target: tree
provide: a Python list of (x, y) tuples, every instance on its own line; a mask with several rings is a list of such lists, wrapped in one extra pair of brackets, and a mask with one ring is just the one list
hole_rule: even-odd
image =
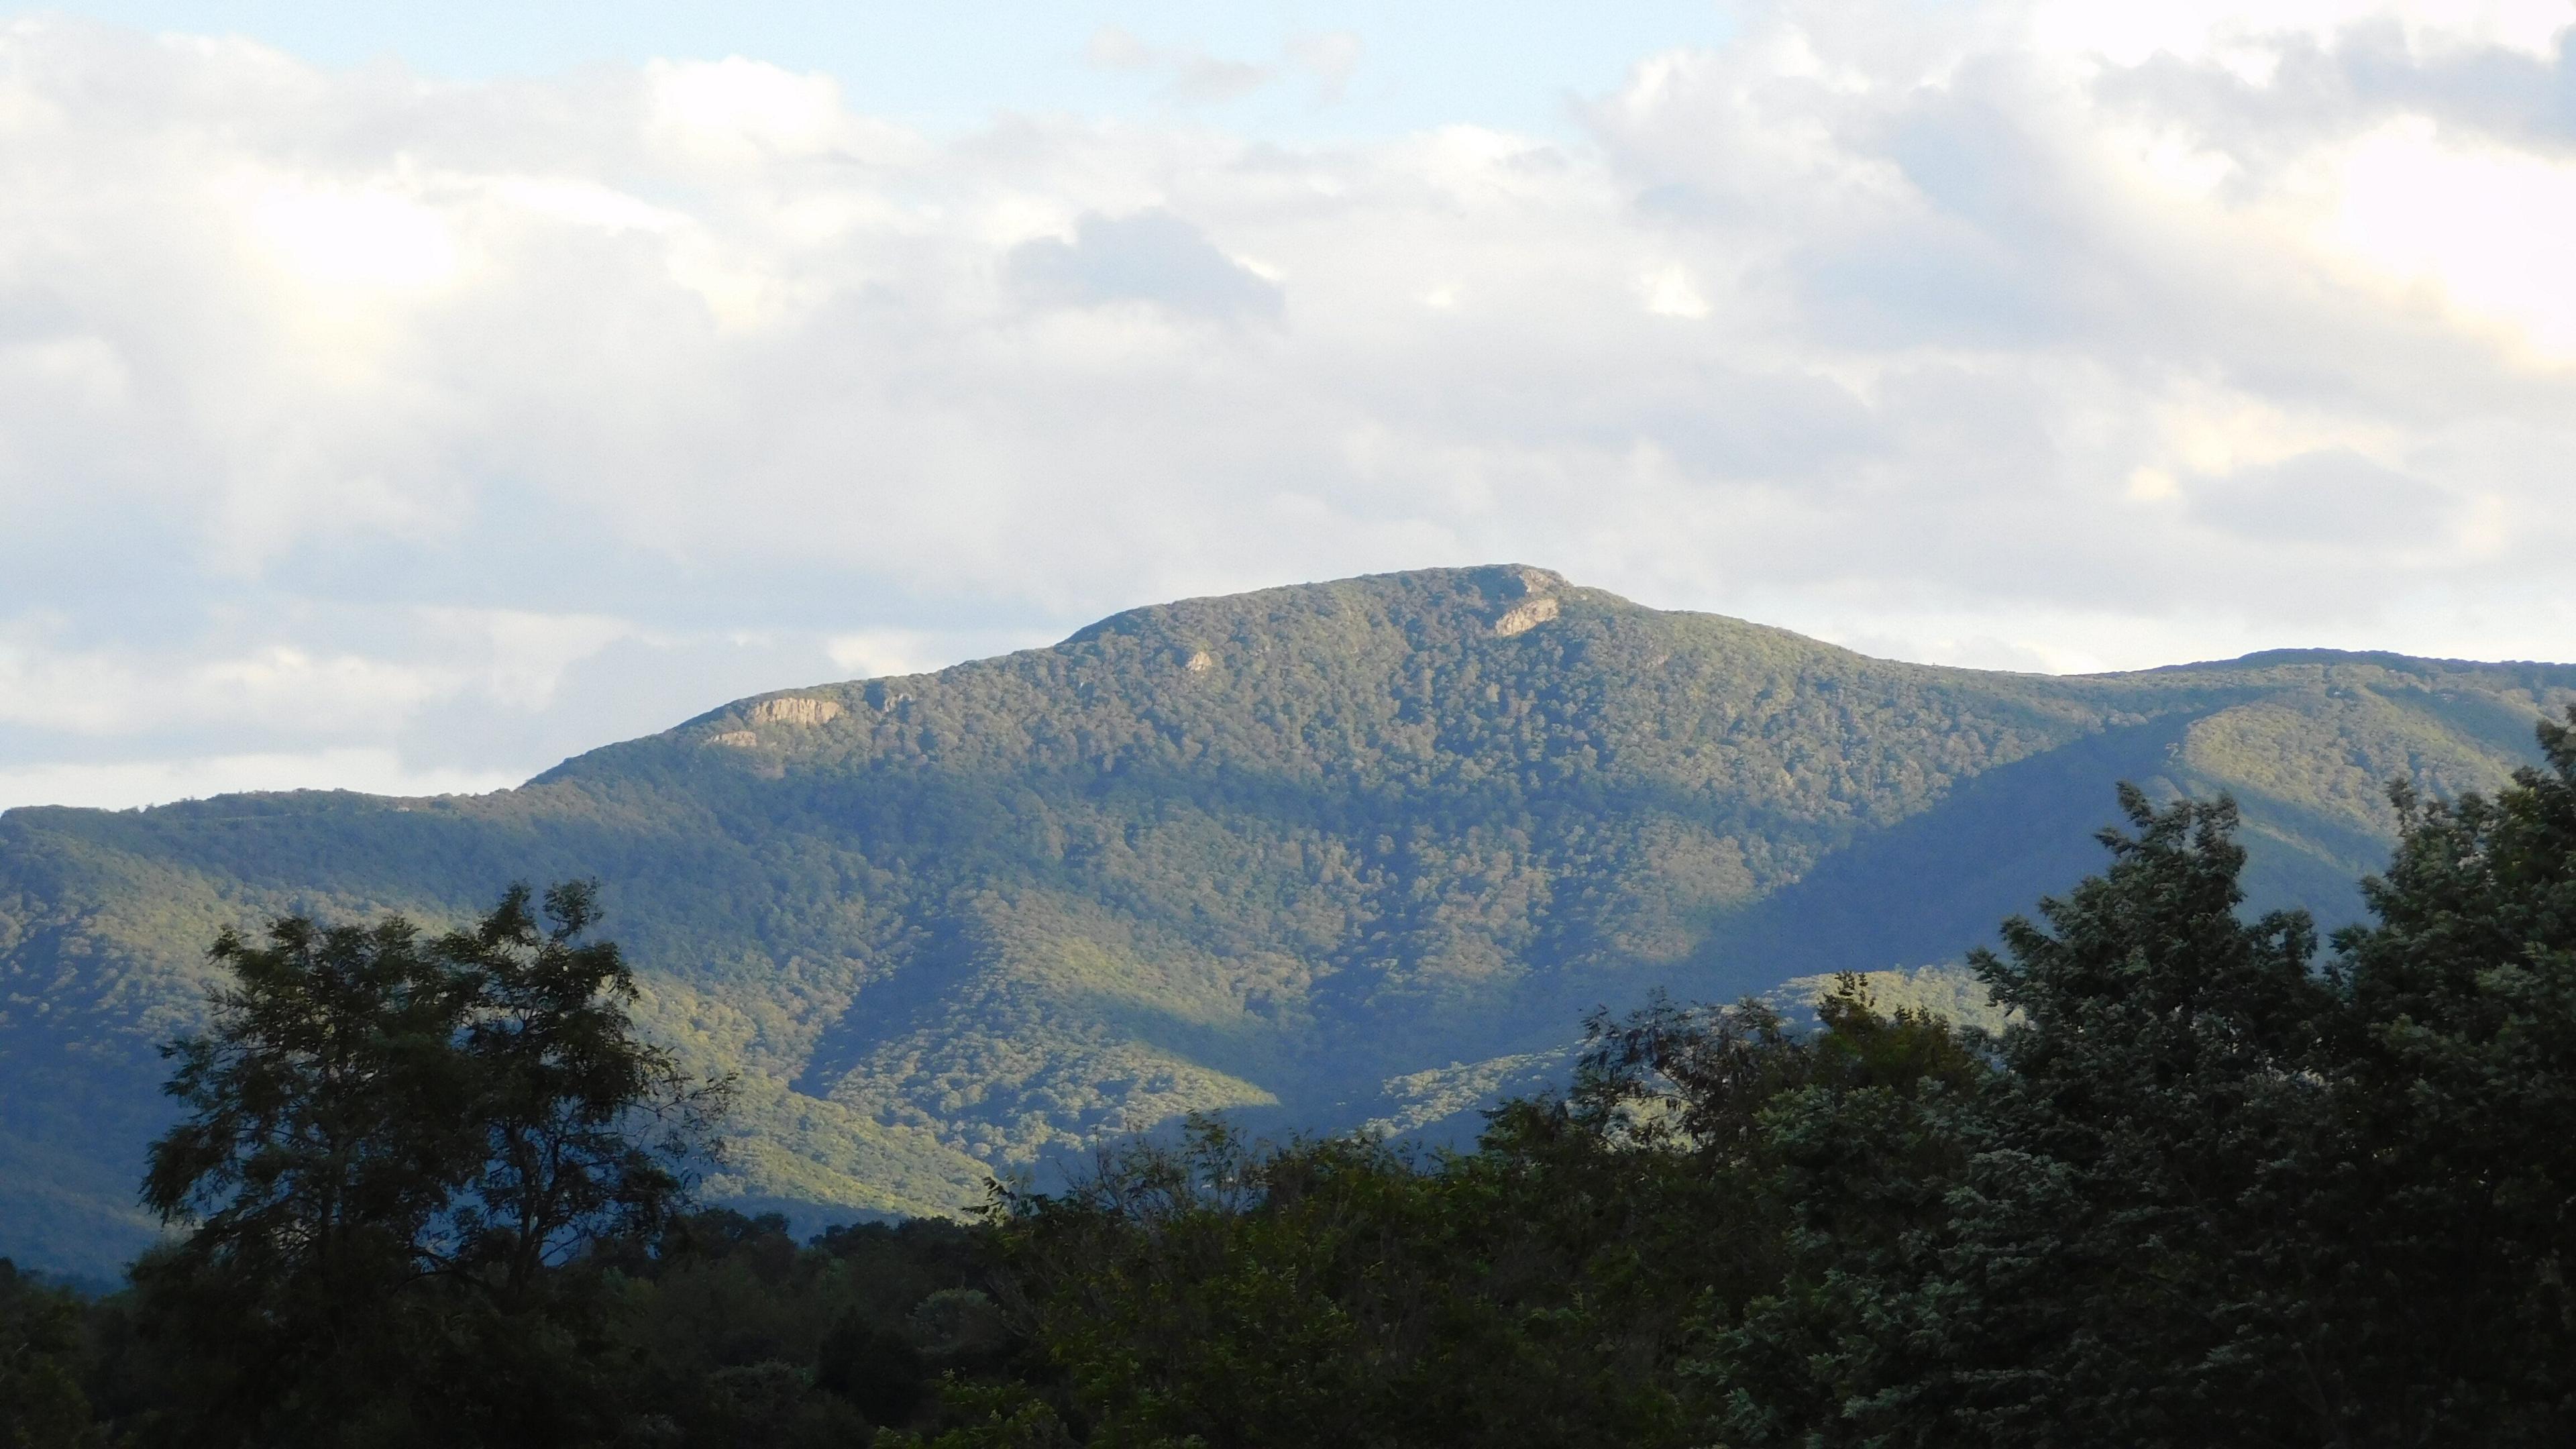
[[(1821, 1006), (1822, 1030), (1800, 1035), (1759, 1001), (1710, 1010), (1658, 1001), (1625, 1018), (1595, 1015), (1571, 1094), (1502, 1105), (1472, 1154), (1411, 1156), (1364, 1137), (1258, 1145), (1213, 1122), (1195, 1122), (1176, 1145), (1138, 1144), (1110, 1154), (1061, 1196), (1006, 1198), (1003, 1230), (1038, 1337), (1066, 1378), (1072, 1414), (1095, 1444), (1630, 1445), (1762, 1442), (1765, 1421), (1805, 1425), (1832, 1408), (1833, 1380), (1814, 1373), (1814, 1359), (1834, 1353), (1838, 1284), (1935, 1209), (1955, 1153), (1940, 1132), (1949, 1100), (1974, 1088), (1986, 1069), (1960, 1033), (1918, 1012), (1881, 1016), (1858, 979), (1846, 978)], [(1007, 1443), (1026, 1426), (989, 1411), (955, 1443)], [(1731, 1397), (1762, 1399), (1731, 1415)]]
[(1940, 1248), (1920, 1275), (1880, 1280), (1865, 1316), (1874, 1333), (1910, 1347), (1878, 1368), (1875, 1387), (1844, 1406), (1856, 1436), (1899, 1442), (2199, 1444), (2332, 1442), (2334, 1329), (2310, 1312), (2335, 1247), (2308, 1214), (2338, 1155), (2326, 1062), (2338, 1017), (2334, 992), (2311, 968), (2316, 934), (2303, 912), (2244, 921), (2234, 803), (2181, 800), (2159, 811), (2133, 786), (2120, 793), (2135, 833), (2104, 831), (2111, 867), (2041, 906), (2042, 923), (2015, 917), (2001, 927), (2005, 952), (1971, 956), (1997, 1001), (2020, 1015), (1997, 1043), (1997, 1070), (1960, 1122), (1965, 1169), (1927, 1233)]
[(1888, 1442), (2203, 1444), (2559, 1444), (2576, 1431), (2576, 1311), (2565, 1276), (2576, 1255), (2576, 1150), (2563, 1130), (2576, 1105), (2576, 718), (2538, 729), (2548, 769), (2524, 769), (2500, 795), (2430, 803), (2396, 786), (2402, 836), (2388, 875), (2363, 885), (2378, 922), (2339, 933), (2336, 959), (2317, 967), (2313, 928), (2297, 913), (2243, 920), (2233, 805), (2182, 800), (2160, 811), (2124, 789), (2135, 834), (2107, 833), (2112, 868), (2003, 930), (2007, 954), (1975, 962), (1999, 1001), (2022, 1016), (1999, 1042), (1997, 1073), (1959, 1124), (1971, 1156), (1944, 1215), (1924, 1230), (1939, 1247), (1935, 1271), (1880, 1277), (1851, 1328), (1911, 1346), (1840, 1416), (1854, 1438)]
[(249, 1442), (264, 1434), (290, 1442), (326, 1442), (329, 1426), (385, 1426), (383, 1384), (399, 1377), (422, 1326), (410, 1320), (418, 1286), (445, 1265), (440, 1219), (473, 1167), (472, 1071), (459, 1046), (473, 993), (399, 917), (370, 928), (326, 927), (300, 917), (274, 921), (263, 946), (227, 929), (209, 953), (234, 979), (214, 992), (211, 1028), (163, 1049), (178, 1064), (164, 1090), (191, 1109), (187, 1118), (152, 1146), (142, 1198), (167, 1221), (192, 1226), (185, 1243), (136, 1267), (151, 1330), (170, 1344), (174, 1436)]
[(0, 1449), (82, 1449), (97, 1442), (89, 1404), (75, 1377), (80, 1305), (70, 1294), (27, 1277), (8, 1258), (0, 1258)]
[[(1902, 1008), (1885, 1014), (1862, 978), (1845, 974), (1818, 1003), (1816, 1030), (1790, 1038), (1758, 1003), (1744, 1003), (1715, 1031), (1680, 1037), (1648, 1062), (1681, 1094), (1685, 1144), (1699, 1171), (1714, 1182), (1735, 1182), (1733, 1211), (1700, 1215), (1695, 1253), (1731, 1267), (1702, 1305), (1681, 1377), (1697, 1386), (1713, 1424), (1691, 1441), (1749, 1445), (1867, 1442), (1877, 1433), (1856, 1409), (1884, 1383), (1908, 1383), (1919, 1362), (1888, 1287), (1918, 1282), (1933, 1262), (1929, 1226), (1941, 1222), (1970, 1156), (1962, 1122), (1991, 1080), (1982, 1038), (1928, 1012)], [(1709, 1071), (1732, 1058), (1737, 1069)]]
[[(475, 926), (431, 940), (399, 916), (366, 928), (281, 918), (258, 946), (227, 930), (211, 953), (235, 978), (214, 995), (211, 1027), (165, 1049), (178, 1065), (165, 1089), (191, 1110), (152, 1148), (144, 1201), (190, 1236), (136, 1270), (151, 1321), (184, 1343), (169, 1433), (190, 1441), (301, 1444), (581, 1440), (614, 1406), (584, 1400), (579, 1362), (597, 1313), (543, 1273), (602, 1236), (654, 1232), (683, 1198), (685, 1154), (703, 1148), (723, 1091), (691, 1085), (666, 1053), (638, 1039), (626, 1010), (635, 986), (614, 944), (580, 939), (598, 919), (593, 889), (572, 884), (548, 892), (542, 925), (520, 886)], [(550, 1373), (545, 1393), (512, 1395), (511, 1384)]]
[(515, 887), (481, 924), (442, 940), (439, 955), (473, 1003), (458, 1042), (475, 1084), (469, 1123), (478, 1149), (451, 1216), (455, 1263), (492, 1279), (507, 1303), (524, 1303), (542, 1272), (603, 1235), (647, 1236), (661, 1228), (684, 1186), (676, 1167), (696, 1145), (722, 1091), (693, 1090), (668, 1053), (638, 1040), (625, 1009), (637, 993), (614, 942), (579, 940), (599, 918), (594, 885), (572, 882), (548, 891), (543, 928), (530, 911), (528, 889)]
[(2576, 1300), (2567, 1282), (2576, 1261), (2576, 1047), (2576, 707), (2563, 722), (2543, 721), (2537, 733), (2546, 766), (2521, 770), (2503, 792), (2442, 803), (2393, 789), (2405, 826), (2389, 872), (2363, 885), (2378, 922), (2339, 933), (2336, 976), (2351, 1004), (2355, 1030), (2337, 1072), (2348, 1115), (2367, 1150), (2356, 1154), (2336, 1213), (2349, 1235), (2349, 1266), (2334, 1310), (2357, 1328), (2350, 1398), (2355, 1441), (2559, 1444), (2576, 1437)]

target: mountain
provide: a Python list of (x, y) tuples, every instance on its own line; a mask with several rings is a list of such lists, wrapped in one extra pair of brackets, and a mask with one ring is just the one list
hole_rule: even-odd
[(2381, 864), (2394, 822), (2380, 789), (2401, 774), (2434, 791), (2493, 788), (2533, 755), (2532, 722), (2576, 697), (2576, 666), (2478, 664), (2304, 650), (2114, 676), (2046, 677), (1895, 664), (1727, 617), (1653, 610), (1529, 567), (1501, 566), (1371, 577), (1135, 609), (1046, 647), (921, 675), (829, 685), (738, 701), (661, 734), (585, 753), (513, 791), (404, 800), (332, 792), (238, 795), (124, 813), (35, 807), (0, 814), (0, 1255), (100, 1272), (147, 1239), (131, 1200), (143, 1144), (165, 1119), (154, 1045), (198, 1021), (214, 933), (288, 911), (449, 923), (490, 904), (508, 881), (593, 876), (643, 981), (642, 1020), (700, 1070), (740, 1073), (737, 1161), (713, 1189), (762, 1202), (920, 1213), (971, 1207), (986, 1177), (1195, 1109), (1243, 1109), (1277, 1124), (1417, 1126), (1557, 1064), (1583, 1010), (1650, 991), (1726, 999), (1818, 973), (1952, 961), (2006, 915), (2093, 869), (2118, 778), (2161, 791), (2233, 791), (2246, 806), (2257, 904), (2305, 904), (2331, 923), (2359, 913), (2353, 879)]

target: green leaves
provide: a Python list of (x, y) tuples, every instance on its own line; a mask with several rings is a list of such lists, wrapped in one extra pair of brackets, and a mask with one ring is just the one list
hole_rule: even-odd
[[(549, 891), (541, 925), (520, 886), (474, 926), (430, 941), (397, 916), (368, 929), (281, 918), (258, 945), (226, 931), (211, 952), (233, 979), (215, 993), (211, 1029), (167, 1048), (177, 1065), (166, 1088), (190, 1113), (152, 1148), (145, 1200), (189, 1237), (135, 1273), (155, 1328), (188, 1343), (175, 1423), (204, 1441), (355, 1442), (361, 1426), (379, 1443), (509, 1421), (577, 1437), (584, 1411), (580, 1339), (596, 1309), (550, 1268), (603, 1237), (656, 1232), (683, 1190), (682, 1155), (698, 1143), (721, 1096), (690, 1087), (665, 1054), (637, 1039), (623, 1007), (634, 987), (615, 945), (579, 939), (597, 917), (590, 886)], [(550, 1364), (564, 1370), (542, 1395), (454, 1394), (449, 1378), (496, 1388)]]
[(7, 1258), (0, 1258), (0, 1449), (85, 1449), (99, 1443), (88, 1402), (77, 1379), (81, 1327), (78, 1301), (68, 1293), (28, 1278)]
[(2576, 1137), (2576, 748), (2576, 727), (2541, 731), (2547, 761), (2498, 794), (2433, 805), (2395, 791), (2406, 831), (2388, 877), (2365, 884), (2379, 923), (2341, 933), (2328, 963), (2303, 913), (2246, 917), (2235, 805), (2120, 792), (2129, 828), (2104, 832), (2109, 868), (2003, 927), (2004, 951), (1974, 961), (2012, 1023), (1989, 1039), (1916, 1011), (1884, 1012), (1846, 976), (1802, 1035), (1758, 1002), (1597, 1017), (1570, 1096), (1506, 1104), (1473, 1154), (1415, 1162), (1362, 1139), (1255, 1148), (1210, 1125), (1173, 1147), (1116, 1155), (1066, 1197), (1018, 1199), (1006, 1222), (1039, 1329), (1096, 1444), (1350, 1443), (1860, 1445), (2557, 1444), (2576, 1434)]
[[(2569, 1354), (2571, 1311), (2564, 1270), (2576, 1248), (2576, 1154), (2563, 1127), (2576, 1109), (2576, 732), (2553, 722), (2539, 732), (2547, 768), (2524, 770), (2497, 795), (2431, 803), (2397, 792), (2408, 830), (2386, 877), (2364, 883), (2379, 922), (2338, 936), (2339, 973), (2355, 1019), (2339, 1070), (2360, 1144), (2343, 1204), (2354, 1229), (2354, 1269), (2343, 1289), (2349, 1312), (2382, 1328), (2371, 1342), (2365, 1413), (2387, 1422), (2473, 1427), (2491, 1443), (2546, 1443), (2576, 1423), (2576, 1362)], [(2403, 1396), (2387, 1392), (2386, 1366), (2406, 1359)]]
[[(214, 994), (215, 1027), (164, 1048), (177, 1065), (164, 1090), (190, 1108), (190, 1117), (153, 1145), (143, 1198), (166, 1222), (192, 1221), (191, 1253), (208, 1261), (235, 1262), (247, 1272), (354, 1270), (398, 1245), (420, 1243), (467, 1169), (470, 1064), (456, 1046), (472, 1004), (472, 986), (423, 948), (415, 928), (396, 918), (372, 929), (323, 927), (291, 917), (274, 923), (264, 948), (225, 931), (209, 954), (235, 978)], [(383, 1269), (398, 1274), (418, 1265), (394, 1257)]]
[[(146, 1044), (198, 1020), (203, 946), (219, 924), (260, 913), (470, 923), (512, 871), (609, 880), (647, 1034), (705, 1075), (744, 1077), (728, 1194), (911, 1212), (971, 1212), (985, 1176), (1183, 1114), (1278, 1102), (1281, 1121), (1319, 1126), (1395, 1115), (1356, 1097), (1389, 1078), (1530, 1052), (1603, 1000), (1627, 1008), (1652, 981), (1719, 1000), (1847, 966), (1942, 961), (2090, 868), (2108, 782), (2243, 799), (2252, 895), (2344, 921), (2362, 910), (2353, 879), (2383, 862), (2397, 822), (2374, 792), (2391, 771), (2438, 791), (2501, 786), (2527, 754), (2532, 705), (2576, 684), (2576, 671), (2323, 655), (2083, 678), (1983, 673), (1885, 662), (1732, 620), (1653, 609), (1500, 570), (1433, 570), (1137, 610), (1059, 644), (927, 674), (741, 701), (655, 736), (589, 752), (517, 791), (403, 802), (324, 793), (225, 798), (133, 812), (11, 811), (0, 828), (0, 1231), (0, 1252), (85, 1242), (108, 1273), (143, 1241), (61, 1204), (69, 1188), (121, 1199), (130, 1157), (162, 1126)], [(1543, 596), (1558, 615), (1509, 638), (1494, 623)]]
[(2008, 955), (1974, 960), (1998, 998), (2023, 1016), (1998, 1042), (1999, 1070), (1960, 1125), (1971, 1152), (1946, 1215), (1927, 1224), (1941, 1250), (1935, 1268), (1889, 1292), (1923, 1306), (1917, 1329), (1935, 1349), (1912, 1369), (1906, 1412), (1936, 1407), (1961, 1430), (1995, 1443), (2117, 1442), (2300, 1442), (2327, 1427), (2279, 1389), (2315, 1342), (2298, 1308), (2318, 1235), (2300, 1210), (2334, 1157), (2334, 1113), (2317, 1071), (2339, 1007), (2311, 966), (2315, 932), (2299, 912), (2242, 921), (2233, 803), (2180, 801), (2158, 811), (2135, 789), (2121, 794), (2135, 833), (2105, 832), (2112, 867), (2041, 907), (2045, 926), (2016, 918), (2003, 928)]

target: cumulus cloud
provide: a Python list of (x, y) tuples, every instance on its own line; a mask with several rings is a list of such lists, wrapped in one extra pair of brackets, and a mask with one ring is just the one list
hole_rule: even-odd
[(2259, 546), (2322, 543), (2400, 548), (2427, 543), (2440, 547), (2448, 531), (2454, 503), (2440, 489), (2343, 448), (2298, 455), (2214, 481), (2195, 498), (2196, 510), (2211, 522)]
[(1316, 103), (1327, 106), (1340, 100), (1364, 50), (1358, 35), (1345, 31), (1306, 33), (1290, 37), (1273, 63), (1263, 64), (1223, 57), (1192, 46), (1156, 47), (1123, 27), (1105, 24), (1094, 31), (1084, 46), (1084, 61), (1096, 70), (1163, 76), (1163, 97), (1186, 106), (1214, 105), (1237, 100), (1301, 72), (1312, 79)]
[[(2576, 287), (2554, 254), (2576, 221), (2569, 40), (2541, 11), (2443, 16), (2310, 5), (2119, 18), (2100, 5), (1784, 6), (1752, 11), (1726, 47), (1644, 57), (1624, 87), (1584, 102), (1574, 143), (1460, 127), (1296, 149), (1214, 128), (1025, 116), (934, 136), (866, 116), (828, 80), (744, 58), (471, 85), (314, 68), (250, 44), (28, 20), (0, 32), (0, 791), (166, 792), (305, 758), (315, 784), (523, 776), (584, 745), (669, 724), (733, 694), (1037, 642), (1111, 609), (1164, 597), (1427, 564), (1522, 558), (1660, 604), (1722, 609), (1912, 657), (2057, 668), (2141, 665), (2298, 642), (2564, 658), (2576, 633), (2562, 463), (2576, 434)], [(1179, 78), (1187, 60), (1103, 31), (1091, 61)], [(1281, 58), (1338, 85), (1356, 40)]]
[(1154, 210), (1123, 218), (1084, 216), (1072, 241), (1041, 237), (1014, 248), (1003, 261), (1006, 274), (1035, 301), (1075, 305), (1095, 305), (1128, 301), (1155, 304), (1178, 314), (1220, 319), (1279, 315), (1282, 294), (1279, 287), (1218, 250), (1197, 227), (1166, 211)]

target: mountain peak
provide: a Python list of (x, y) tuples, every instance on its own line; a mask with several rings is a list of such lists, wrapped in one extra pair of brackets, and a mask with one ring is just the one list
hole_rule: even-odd
[(1891, 664), (1736, 619), (1646, 608), (1531, 565), (1508, 563), (1342, 579), (1126, 610), (1053, 645), (923, 674), (778, 691), (733, 703), (667, 733), (594, 751), (517, 790), (424, 802), (282, 795), (137, 814), (14, 811), (0, 825), (0, 981), (0, 1102), (23, 1108), (0, 1134), (0, 1252), (73, 1261), (129, 1205), (141, 1147), (166, 1112), (153, 1046), (198, 1019), (214, 932), (294, 911), (350, 922), (398, 910), (432, 928), (478, 915), (507, 883), (593, 877), (638, 977), (637, 1018), (693, 1067), (740, 1078), (738, 1170), (718, 1192), (888, 1211), (971, 1208), (985, 1178), (1199, 1110), (1268, 1111), (1283, 1129), (1373, 1120), (1402, 1082), (1561, 1047), (1586, 1008), (1662, 989), (1722, 1001), (1800, 976), (1941, 962), (2091, 867), (2115, 780), (2244, 800), (2255, 902), (2353, 917), (2352, 879), (2385, 863), (2385, 779), (2404, 772), (2433, 794), (2494, 787), (2531, 756), (2532, 721), (2576, 696), (2539, 672), (2484, 668), (2411, 674), (2301, 662), (2078, 679)]
[[(1232, 594), (1196, 596), (1120, 611), (1076, 631), (1063, 642), (1069, 647), (1105, 636), (1187, 626), (1205, 627), (1218, 621), (1311, 612), (1366, 600), (1385, 612), (1489, 610), (1493, 619), (1541, 597), (1561, 596), (1575, 590), (1563, 576), (1553, 571), (1522, 564), (1496, 564), (1394, 572), (1280, 586)], [(1587, 590), (1582, 592), (1607, 600), (1616, 597)]]

